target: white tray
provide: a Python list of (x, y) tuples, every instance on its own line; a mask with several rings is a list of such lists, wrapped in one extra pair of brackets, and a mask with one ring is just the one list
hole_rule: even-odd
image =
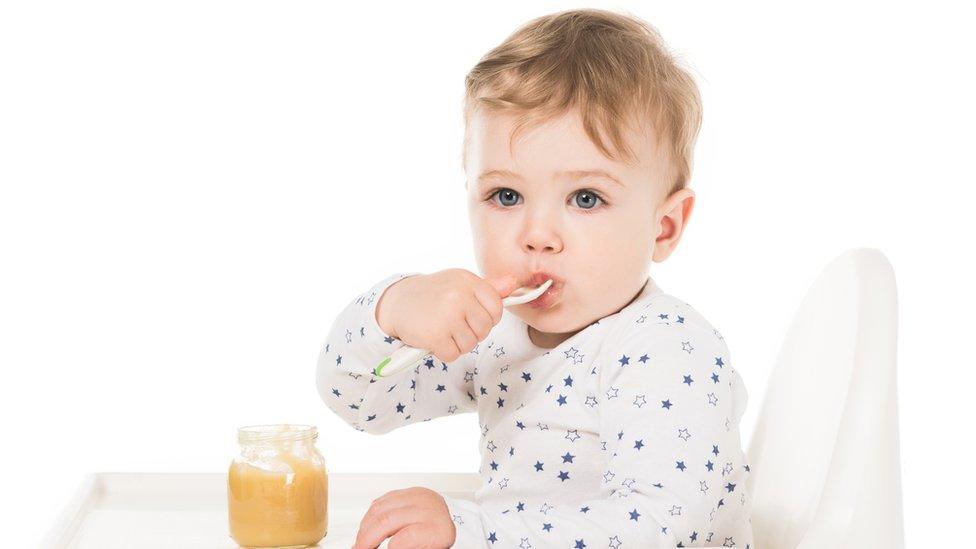
[[(235, 549), (239, 546), (229, 536), (227, 508), (227, 475), (221, 473), (99, 473), (87, 476), (41, 547), (45, 549)], [(450, 496), (471, 499), (481, 480), (475, 473), (329, 473), (329, 527), (327, 535), (316, 548), (349, 548), (355, 540), (361, 518), (375, 498), (390, 490), (414, 486), (424, 486)]]

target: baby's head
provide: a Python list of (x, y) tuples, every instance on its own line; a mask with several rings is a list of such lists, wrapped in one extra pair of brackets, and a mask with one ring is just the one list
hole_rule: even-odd
[(486, 278), (515, 274), (520, 285), (535, 285), (553, 277), (555, 291), (547, 297), (510, 309), (537, 331), (550, 334), (573, 333), (627, 305), (643, 287), (652, 261), (663, 262), (676, 247), (694, 205), (694, 193), (689, 187), (694, 144), (701, 124), (701, 100), (694, 80), (667, 51), (656, 31), (641, 20), (607, 11), (586, 9), (560, 12), (532, 20), (483, 57), (466, 77), (463, 161), (476, 260)]

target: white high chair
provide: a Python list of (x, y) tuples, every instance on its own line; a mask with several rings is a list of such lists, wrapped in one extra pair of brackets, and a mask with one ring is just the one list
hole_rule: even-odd
[(788, 331), (769, 382), (748, 451), (751, 474), (747, 483), (753, 498), (752, 522), (756, 549), (900, 549), (904, 547), (896, 390), (897, 300), (894, 273), (886, 257), (878, 249), (860, 248), (845, 252), (826, 267), (808, 291)]

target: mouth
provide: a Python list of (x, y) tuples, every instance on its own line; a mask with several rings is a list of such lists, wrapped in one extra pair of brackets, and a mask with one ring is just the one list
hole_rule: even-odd
[(553, 282), (550, 286), (544, 293), (534, 300), (523, 305), (525, 305), (534, 309), (548, 309), (555, 303), (562, 292), (564, 281), (560, 278), (544, 271), (538, 271), (533, 273), (526, 281), (526, 286), (533, 287), (537, 287), (551, 279)]

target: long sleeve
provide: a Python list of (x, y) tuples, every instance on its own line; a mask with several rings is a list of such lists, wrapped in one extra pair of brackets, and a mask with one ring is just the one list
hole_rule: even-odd
[(731, 369), (728, 350), (719, 333), (704, 321), (674, 315), (674, 302), (660, 300), (626, 319), (614, 338), (609, 338), (598, 359), (600, 393), (598, 397), (599, 436), (604, 458), (600, 490), (585, 501), (563, 502), (558, 493), (542, 504), (513, 504), (502, 509), (456, 498), (446, 498), (457, 530), (456, 547), (568, 547), (661, 547), (726, 546), (746, 547), (752, 538), (744, 480), (748, 470), (740, 444), (738, 424), (746, 405), (746, 393), (736, 372)]
[(417, 273), (391, 275), (373, 286), (346, 306), (335, 320), (319, 355), (317, 366), (317, 389), (324, 402), (340, 417), (358, 430), (380, 434), (405, 425), (446, 415), (477, 410), (472, 387), (475, 354), (477, 348), (449, 363), (440, 362), (432, 355), (414, 369), (386, 377), (376, 377), (372, 371), (381, 360), (406, 344), (382, 331), (376, 320), (376, 307), (384, 291), (395, 282)]

